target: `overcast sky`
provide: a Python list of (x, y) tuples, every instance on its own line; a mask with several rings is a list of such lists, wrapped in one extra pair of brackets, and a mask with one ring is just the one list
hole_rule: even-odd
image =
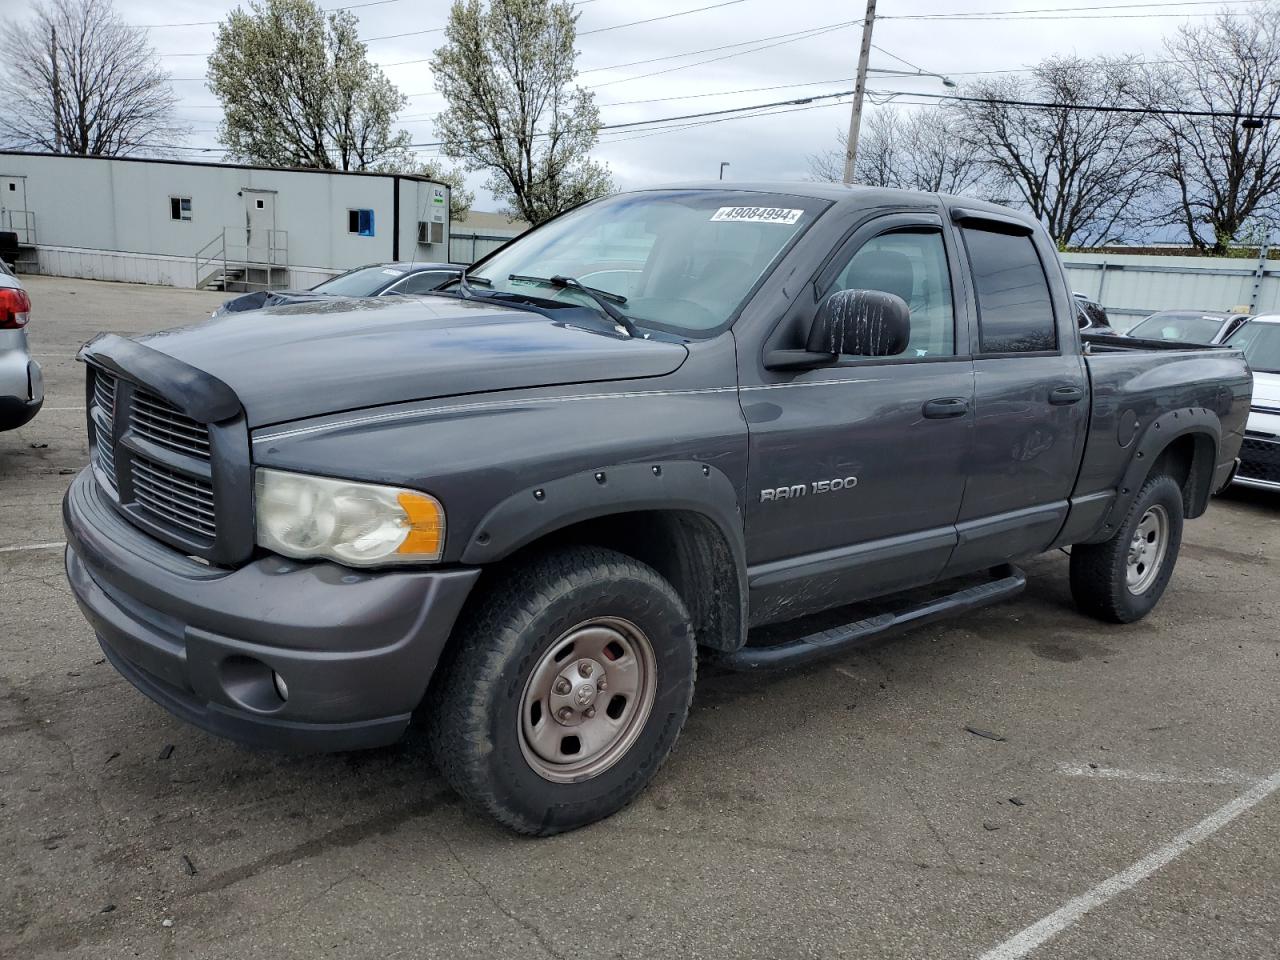
[[(865, 3), (816, 0), (585, 0), (579, 4), (579, 82), (594, 90), (605, 125), (758, 104), (850, 89), (857, 58), (861, 27), (854, 25), (792, 37), (782, 36), (860, 19)], [(911, 70), (913, 65), (963, 81), (979, 71), (1017, 71), (1049, 55), (1137, 54), (1147, 58), (1161, 56), (1162, 38), (1189, 20), (1199, 21), (1222, 7), (1243, 11), (1254, 5), (1248, 0), (1230, 3), (1122, 2), (1115, 0), (879, 0), (871, 68)], [(848, 98), (818, 106), (667, 131), (605, 131), (595, 155), (610, 166), (621, 188), (717, 176), (721, 160), (731, 163), (725, 179), (802, 179), (808, 174), (807, 155), (835, 146), (836, 132), (848, 125)], [(411, 99), (400, 120), (417, 145), (437, 140), (431, 117), (443, 106), (426, 63), (403, 62), (427, 58), (439, 43), (449, 4), (440, 0), (384, 0), (355, 9), (363, 39), (434, 29), (417, 35), (369, 41), (369, 55)], [(126, 21), (146, 26), (183, 102), (179, 114), (194, 130), (188, 146), (216, 147), (217, 103), (203, 84), (205, 56), (213, 46), (213, 25), (158, 26), (215, 20), (237, 5), (229, 0), (115, 0)], [(868, 85), (871, 91), (943, 92), (938, 78), (871, 74)], [(471, 175), (479, 209), (492, 209), (492, 199), (481, 188), (484, 174)], [(653, 23), (609, 28), (713, 4), (717, 7)], [(220, 154), (187, 152), (181, 155), (216, 160)], [(990, 15), (1007, 11), (1049, 11), (1000, 17)], [(337, 6), (341, 0), (321, 0), (324, 6)], [(974, 13), (986, 19), (955, 16)]]

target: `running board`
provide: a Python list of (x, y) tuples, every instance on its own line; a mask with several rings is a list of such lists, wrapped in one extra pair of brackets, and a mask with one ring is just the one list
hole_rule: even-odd
[(1025, 573), (1010, 564), (998, 570), (999, 578), (893, 613), (885, 613), (808, 635), (784, 644), (760, 647), (744, 647), (715, 661), (717, 665), (738, 671), (795, 666), (844, 652), (895, 631), (920, 625), (1009, 599), (1021, 593), (1026, 583)]

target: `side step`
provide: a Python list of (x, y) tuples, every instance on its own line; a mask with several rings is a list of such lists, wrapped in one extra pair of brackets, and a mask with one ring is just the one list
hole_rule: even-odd
[(787, 643), (760, 647), (744, 647), (715, 661), (717, 665), (738, 671), (796, 666), (847, 651), (893, 631), (921, 625), (1012, 598), (1022, 592), (1026, 584), (1025, 573), (1009, 564), (994, 573), (999, 578), (899, 611), (882, 614), (808, 635)]

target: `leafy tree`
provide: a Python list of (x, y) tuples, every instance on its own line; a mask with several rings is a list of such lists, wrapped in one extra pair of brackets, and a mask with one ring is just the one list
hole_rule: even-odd
[(577, 76), (575, 43), (577, 16), (570, 3), (551, 0), (490, 0), (487, 7), (479, 0), (455, 0), (445, 32), (445, 44), (434, 52), (431, 63), (437, 87), (449, 106), (436, 120), (445, 155), (461, 161), (468, 171), (489, 170), (488, 188), (512, 216), (537, 224), (575, 205), (608, 193), (613, 188), (608, 169), (587, 156), (597, 141), (600, 123), (593, 94), (573, 84)]
[(118, 15), (109, 0), (48, 0), (27, 23), (8, 22), (0, 32), (0, 141), (11, 147), (77, 155), (120, 156), (138, 153), (164, 153), (188, 134), (174, 119), (175, 96), (143, 29), (127, 25)]
[[(1009, 77), (981, 81), (964, 93), (978, 101), (961, 104), (963, 120), (956, 131), (975, 148), (981, 165), (992, 180), (992, 190), (1041, 219), (1059, 246), (1099, 244), (1114, 240), (1137, 224), (1151, 188), (1154, 161), (1144, 143), (1142, 114), (1134, 112), (1107, 112), (1077, 109), (1079, 104), (1126, 106), (1140, 87), (1134, 63), (1126, 59), (1056, 57), (1038, 63), (1028, 79)], [(1022, 106), (1007, 101), (1046, 103), (1052, 106)]]
[[(855, 165), (855, 182), (866, 185), (956, 194), (974, 193), (984, 177), (974, 144), (956, 136), (957, 112), (951, 107), (926, 108), (905, 114), (890, 107), (879, 109), (870, 115), (861, 135)], [(842, 182), (847, 132), (838, 134), (839, 147), (809, 158), (812, 179)]]
[(219, 135), (231, 159), (271, 166), (292, 166), (347, 170), (365, 170), (408, 162), (409, 133), (392, 131), (393, 119), (408, 101), (367, 56), (366, 46), (358, 40), (356, 16), (349, 11), (337, 10), (327, 14), (312, 0), (251, 0), (248, 12), (237, 8), (219, 25), (215, 50), (208, 61), (208, 85), (222, 103), (224, 115)]
[(1218, 112), (1224, 116), (1185, 116), (1151, 113), (1147, 124), (1153, 151), (1159, 156), (1159, 175), (1168, 189), (1159, 220), (1184, 228), (1188, 239), (1195, 247), (1223, 255), (1250, 225), (1267, 231), (1280, 227), (1280, 121), (1243, 122), (1237, 117), (1274, 115), (1280, 107), (1280, 4), (1270, 3), (1246, 15), (1221, 13), (1212, 23), (1184, 26), (1166, 44), (1172, 63), (1154, 65), (1148, 74), (1149, 86), (1144, 102), (1165, 109)]

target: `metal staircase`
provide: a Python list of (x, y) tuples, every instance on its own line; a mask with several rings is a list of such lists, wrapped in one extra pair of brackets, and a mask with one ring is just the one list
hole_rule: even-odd
[(38, 263), (35, 215), (34, 211), (22, 209), (7, 209), (0, 209), (0, 234), (10, 234), (17, 244), (12, 249), (6, 248), (1, 255), (13, 268), (16, 273), (38, 273)]
[(289, 285), (288, 233), (284, 230), (223, 228), (221, 232), (195, 254), (195, 274), (197, 288), (238, 292), (283, 289)]

